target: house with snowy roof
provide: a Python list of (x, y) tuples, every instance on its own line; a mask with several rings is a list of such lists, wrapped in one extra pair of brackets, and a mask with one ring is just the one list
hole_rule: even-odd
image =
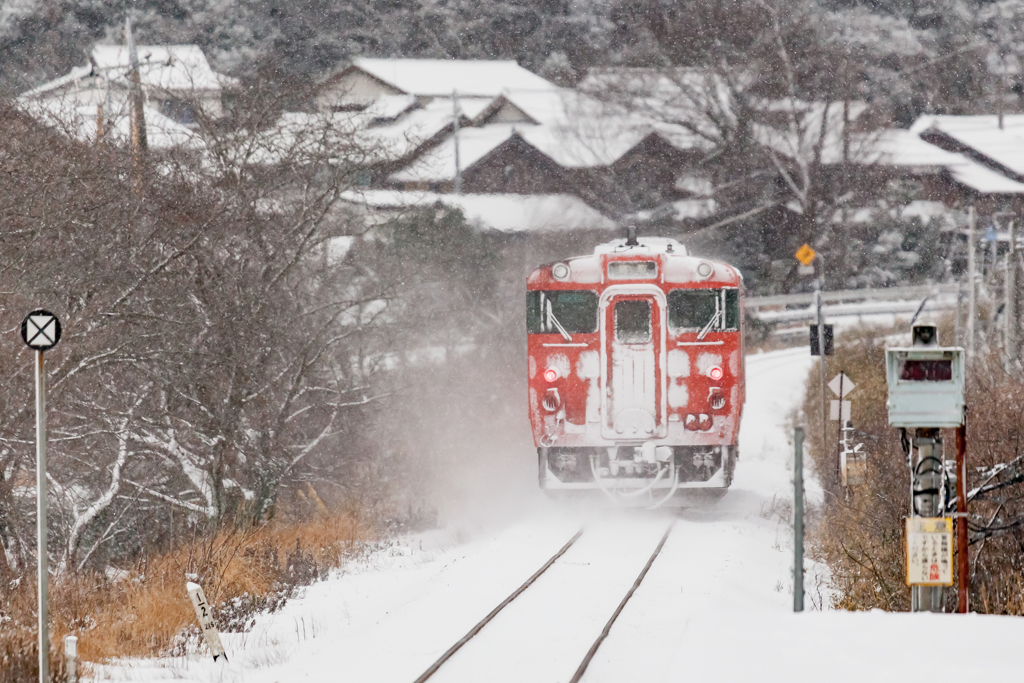
[(554, 84), (509, 60), (396, 59), (357, 58), (339, 72), (325, 80), (315, 101), (317, 109), (321, 111), (360, 110), (385, 97), (429, 98), (440, 97), (450, 98), (455, 92), (460, 97), (493, 98), (508, 90), (549, 90), (558, 88)]
[[(225, 114), (225, 96), (238, 88), (238, 80), (213, 70), (200, 47), (194, 45), (137, 46), (140, 79), (146, 106), (169, 120), (186, 127), (194, 127), (199, 116), (218, 118)], [(96, 45), (91, 52), (88, 65), (74, 68), (68, 74), (21, 94), (18, 100), (39, 103), (51, 112), (61, 108), (76, 109), (82, 107), (118, 109), (127, 98), (131, 85), (129, 79), (130, 65), (128, 47), (115, 45)]]
[(416, 150), (409, 160), (388, 176), (385, 184), (396, 189), (451, 191), (458, 174), (466, 191), (516, 193), (573, 193), (589, 200), (599, 200), (612, 186), (625, 191), (655, 184), (673, 196), (687, 194), (675, 187), (679, 170), (693, 165), (706, 154), (707, 143), (680, 126), (652, 120), (572, 89), (556, 88), (542, 91), (506, 91), (489, 102), (482, 110), (463, 120), (457, 133), (447, 128), (442, 140)]

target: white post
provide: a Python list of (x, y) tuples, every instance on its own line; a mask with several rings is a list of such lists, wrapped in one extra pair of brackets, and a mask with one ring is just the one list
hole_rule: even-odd
[(968, 210), (968, 230), (967, 239), (968, 261), (968, 289), (967, 354), (969, 359), (973, 359), (975, 350), (976, 286), (975, 226), (975, 210), (972, 205)]
[(220, 657), (227, 661), (226, 654), (221, 642), (212, 614), (212, 610), (200, 585), (193, 582), (187, 582), (187, 591), (193, 604), (201, 630), (206, 640), (215, 661)]
[(68, 683), (77, 683), (78, 679), (77, 664), (77, 647), (78, 637), (71, 635), (67, 635), (64, 640), (64, 649), (66, 662), (67, 678)]
[(36, 350), (36, 369), (35, 373), (36, 391), (37, 478), (37, 539), (38, 555), (37, 559), (38, 581), (38, 633), (39, 679), (40, 683), (49, 683), (48, 577), (47, 532), (47, 503), (46, 448), (45, 393), (44, 352)]

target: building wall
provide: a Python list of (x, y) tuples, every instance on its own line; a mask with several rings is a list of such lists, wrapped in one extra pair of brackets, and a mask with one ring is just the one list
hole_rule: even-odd
[(398, 95), (403, 93), (399, 89), (392, 87), (356, 68), (351, 68), (344, 72), (334, 81), (325, 86), (316, 99), (316, 108), (321, 111), (331, 111), (336, 108), (354, 105), (365, 106), (383, 95)]

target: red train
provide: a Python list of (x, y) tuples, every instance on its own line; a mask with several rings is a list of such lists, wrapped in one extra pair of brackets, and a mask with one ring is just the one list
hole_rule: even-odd
[(646, 504), (662, 504), (690, 489), (722, 494), (731, 484), (737, 453), (737, 440), (745, 394), (741, 273), (728, 264), (691, 256), (673, 239), (647, 237), (637, 240), (632, 231), (629, 237), (598, 246), (593, 254), (539, 267), (530, 274), (527, 285), (528, 366), (530, 419), (538, 452), (540, 487), (549, 490), (600, 489), (614, 498)]

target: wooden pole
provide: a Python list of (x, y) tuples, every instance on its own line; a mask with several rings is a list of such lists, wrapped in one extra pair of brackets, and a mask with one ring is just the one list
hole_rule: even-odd
[(957, 428), (956, 436), (957, 500), (957, 519), (956, 524), (958, 564), (958, 602), (957, 613), (966, 614), (969, 609), (969, 551), (967, 505), (967, 477), (965, 452), (966, 448), (966, 415), (963, 424)]

